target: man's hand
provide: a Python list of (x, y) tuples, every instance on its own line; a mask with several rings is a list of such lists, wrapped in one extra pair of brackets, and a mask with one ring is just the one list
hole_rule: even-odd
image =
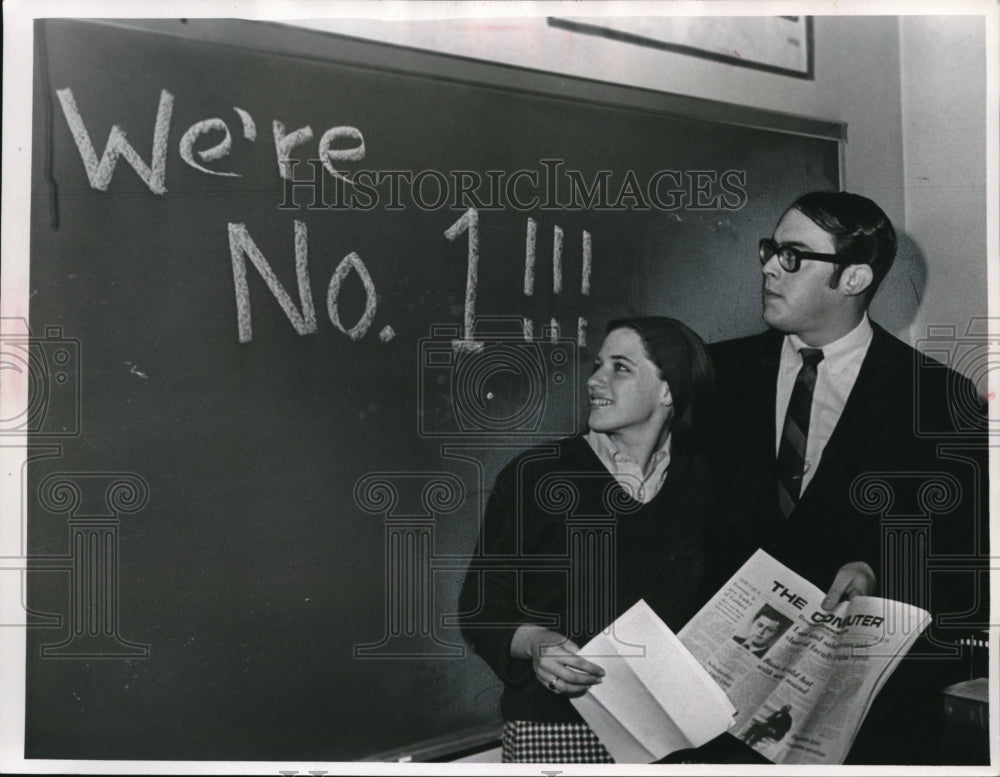
[(858, 595), (870, 595), (874, 593), (876, 585), (875, 573), (867, 563), (858, 561), (845, 564), (839, 569), (829, 590), (822, 604), (824, 610), (833, 610), (842, 600), (849, 600)]

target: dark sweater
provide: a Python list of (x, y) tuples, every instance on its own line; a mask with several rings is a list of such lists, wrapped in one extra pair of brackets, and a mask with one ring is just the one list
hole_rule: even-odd
[[(673, 630), (678, 631), (706, 600), (704, 540), (705, 508), (707, 493), (706, 467), (700, 457), (673, 454), (666, 480), (657, 496), (644, 506), (627, 495), (581, 436), (527, 451), (508, 465), (499, 475), (487, 506), (478, 551), (483, 554), (470, 566), (460, 598), (465, 637), (505, 684), (500, 707), (505, 720), (580, 721), (567, 697), (549, 691), (535, 678), (530, 661), (510, 657), (511, 638), (520, 624), (539, 623), (574, 640), (581, 646), (642, 597)], [(579, 565), (587, 551), (569, 539), (586, 535), (595, 531), (612, 550), (604, 578), (592, 565)], [(570, 597), (570, 590), (588, 590), (593, 594)], [(571, 597), (575, 606), (571, 612), (566, 603)], [(574, 578), (572, 569), (583, 572)]]

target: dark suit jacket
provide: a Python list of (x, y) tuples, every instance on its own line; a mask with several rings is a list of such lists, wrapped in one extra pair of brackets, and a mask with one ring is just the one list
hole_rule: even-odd
[[(773, 331), (711, 346), (718, 387), (713, 417), (715, 423), (713, 552), (716, 580), (723, 581), (759, 546), (825, 591), (839, 567), (850, 561), (865, 560), (877, 574), (880, 595), (922, 606), (940, 619), (912, 652), (932, 653), (938, 666), (931, 672), (928, 660), (911, 676), (901, 667), (896, 676), (904, 678), (915, 698), (897, 701), (913, 708), (922, 702), (924, 716), (941, 707), (940, 690), (949, 678), (967, 679), (967, 664), (942, 645), (965, 635), (961, 627), (987, 621), (985, 574), (977, 587), (976, 570), (987, 566), (985, 410), (970, 381), (909, 347), (873, 323), (873, 339), (847, 403), (810, 482), (792, 514), (786, 520), (777, 504), (775, 402), (777, 378), (783, 335)], [(917, 741), (923, 728), (941, 726), (937, 713), (933, 723), (912, 720), (903, 710), (889, 708), (884, 715), (900, 719), (892, 728), (909, 743), (907, 751), (892, 750), (904, 741), (862, 750), (866, 762), (879, 762), (883, 752), (888, 762), (934, 763), (935, 754), (916, 752), (929, 743)], [(945, 627), (940, 617), (965, 611), (964, 622)], [(874, 707), (870, 719), (882, 719)], [(927, 686), (917, 693), (913, 682)], [(888, 686), (881, 696), (893, 698)], [(935, 564), (943, 569), (930, 575)]]

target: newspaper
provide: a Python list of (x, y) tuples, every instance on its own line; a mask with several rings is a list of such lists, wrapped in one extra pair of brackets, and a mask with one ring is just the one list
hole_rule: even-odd
[(644, 600), (640, 600), (609, 627), (581, 648), (580, 653), (606, 670), (604, 679), (585, 694), (570, 700), (618, 763), (650, 763), (678, 750), (700, 746), (726, 731), (733, 724), (735, 709), (725, 693)]
[(824, 593), (762, 551), (757, 551), (744, 565), (679, 633), (678, 637), (728, 695), (738, 711), (731, 732), (770, 761), (786, 764), (842, 764), (877, 693), (931, 618), (927, 612), (913, 606), (873, 597), (856, 597), (828, 612), (820, 608)]

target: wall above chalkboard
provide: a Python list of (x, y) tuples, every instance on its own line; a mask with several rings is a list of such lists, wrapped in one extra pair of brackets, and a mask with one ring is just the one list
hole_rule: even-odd
[[(497, 680), (463, 645), (457, 626), (457, 591), (472, 553), (485, 497), (501, 465), (526, 446), (581, 430), (580, 389), (607, 320), (632, 311), (676, 316), (710, 340), (759, 329), (758, 237), (769, 233), (781, 208), (805, 190), (838, 187), (843, 125), (418, 51), (277, 25), (227, 20), (105, 21), (46, 20), (36, 25), (31, 234), (31, 330), (75, 345), (70, 381), (79, 395), (51, 392), (48, 414), (79, 421), (71, 435), (41, 427), (60, 455), (28, 462), (29, 548), (66, 563), (28, 576), (31, 610), (63, 617), (28, 633), (26, 755), (45, 758), (352, 760), (400, 750), (496, 721)], [(98, 505), (118, 478), (141, 485), (142, 503), (107, 511), (103, 556), (69, 552), (67, 523), (84, 536), (76, 510), (42, 493), (42, 485), (69, 482)], [(109, 574), (104, 589), (77, 587), (90, 574)], [(42, 660), (56, 645), (84, 660)], [(88, 635), (102, 634), (100, 657)]]

